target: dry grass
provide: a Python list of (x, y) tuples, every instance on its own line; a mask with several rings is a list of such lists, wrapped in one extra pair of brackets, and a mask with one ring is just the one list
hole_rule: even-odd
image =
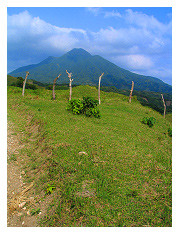
[(11, 212), (12, 212), (21, 208), (28, 202), (32, 202), (32, 200), (31, 199), (26, 197), (25, 194), (32, 188), (34, 183), (32, 182), (31, 184), (22, 191), (21, 192), (14, 195), (12, 199), (8, 202), (8, 207), (10, 211)]

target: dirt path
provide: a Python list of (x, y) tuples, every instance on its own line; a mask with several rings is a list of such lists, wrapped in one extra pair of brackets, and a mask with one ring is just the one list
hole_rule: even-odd
[(20, 136), (14, 131), (12, 123), (8, 121), (7, 132), (7, 189), (7, 227), (34, 227), (38, 226), (37, 221), (41, 213), (35, 215), (31, 215), (32, 208), (34, 207), (35, 201), (32, 191), (33, 189), (33, 183), (29, 184), (24, 183), (22, 179), (26, 176), (22, 164), (22, 157), (20, 157), (20, 150), (25, 146), (20, 143)]

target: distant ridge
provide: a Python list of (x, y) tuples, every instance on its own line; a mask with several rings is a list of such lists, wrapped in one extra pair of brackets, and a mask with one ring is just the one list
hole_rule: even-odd
[(55, 77), (62, 73), (62, 75), (57, 83), (67, 83), (68, 79), (67, 75), (65, 71), (67, 70), (72, 73), (74, 79), (73, 84), (81, 84), (98, 85), (98, 79), (102, 72), (105, 72), (100, 85), (107, 86), (114, 86), (119, 89), (131, 89), (131, 82), (134, 81), (135, 90), (139, 90), (169, 93), (172, 93), (172, 86), (169, 85), (160, 80), (160, 79), (149, 76), (145, 76), (133, 73), (127, 70), (121, 68), (107, 60), (98, 55), (93, 56), (88, 52), (81, 48), (75, 48), (60, 57), (53, 57), (51, 56), (39, 63), (26, 66), (16, 69), (8, 74), (15, 77), (25, 77), (25, 72), (27, 71), (31, 72), (29, 78), (36, 80), (40, 82), (48, 83), (52, 83)]

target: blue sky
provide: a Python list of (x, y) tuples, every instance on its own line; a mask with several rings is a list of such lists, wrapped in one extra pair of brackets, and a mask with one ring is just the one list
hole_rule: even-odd
[(93, 55), (99, 55), (119, 66), (123, 68), (139, 74), (147, 75), (156, 77), (171, 85), (172, 83), (172, 7), (136, 7), (132, 8), (128, 7), (63, 7), (20, 7), (7, 7), (7, 63), (9, 72), (19, 67), (40, 62), (49, 56), (60, 56), (74, 48), (83, 48)]

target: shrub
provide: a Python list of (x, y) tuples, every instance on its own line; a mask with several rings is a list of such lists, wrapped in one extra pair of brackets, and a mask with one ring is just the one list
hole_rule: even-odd
[(148, 123), (146, 123), (150, 126), (148, 127), (153, 127), (154, 123), (155, 125), (156, 119), (154, 117), (150, 117), (148, 120)]
[(18, 77), (17, 80), (17, 82), (13, 84), (15, 85), (13, 86), (20, 87), (22, 88), (23, 87), (23, 83), (24, 79), (22, 77)]
[(154, 123), (155, 125), (156, 119), (153, 117), (144, 117), (141, 121), (142, 123), (148, 125), (149, 127), (153, 127)]
[(29, 89), (36, 90), (37, 88), (37, 86), (33, 84), (26, 83), (26, 87), (24, 88)]
[(97, 109), (98, 101), (91, 97), (83, 97), (83, 99), (82, 101), (78, 99), (74, 99), (70, 100), (66, 109), (70, 111), (72, 111), (73, 114), (84, 114), (88, 117), (95, 116), (93, 117), (100, 118), (100, 112), (98, 108)]
[(83, 102), (82, 100), (84, 107), (84, 109), (89, 109), (97, 107), (98, 103), (98, 101), (91, 97), (83, 97)]
[(100, 118), (101, 117), (100, 112), (97, 108), (91, 108), (86, 110), (85, 115), (89, 117), (92, 116), (97, 117), (95, 118)]
[(91, 116), (95, 116), (93, 117), (100, 118), (101, 116), (99, 110), (97, 107), (98, 103), (98, 101), (91, 97), (83, 97), (83, 102), (82, 100), (83, 106), (83, 112), (86, 116), (90, 117)]
[(141, 121), (142, 123), (147, 125), (148, 123), (148, 117), (144, 117)]
[(83, 102), (82, 104), (81, 100), (73, 99), (71, 100), (70, 100), (66, 109), (70, 111), (72, 111), (73, 114), (78, 114), (82, 113), (83, 109)]

